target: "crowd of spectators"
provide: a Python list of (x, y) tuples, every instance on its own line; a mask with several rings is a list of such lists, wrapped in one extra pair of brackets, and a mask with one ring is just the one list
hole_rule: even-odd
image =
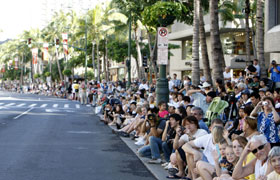
[(226, 179), (273, 180), (280, 179), (280, 141), (279, 137), (280, 131), (280, 91), (278, 77), (280, 83), (280, 69), (273, 61), (268, 71), (271, 75), (271, 78), (260, 79), (260, 70), (257, 59), (253, 64), (238, 74), (230, 74), (230, 68), (226, 67), (224, 74), (224, 79), (216, 79), (214, 86), (202, 79), (201, 85), (195, 87), (187, 76), (180, 80), (175, 73), (172, 78), (168, 75), (169, 95), (169, 102), (156, 102), (155, 83), (150, 83), (144, 80), (133, 82), (130, 89), (125, 89), (125, 85), (121, 82), (96, 83), (92, 86), (96, 94), (90, 97), (97, 113), (103, 114), (101, 121), (110, 126), (115, 126), (112, 132), (119, 136), (132, 138), (139, 147), (137, 151), (138, 155), (151, 159), (146, 163), (155, 164), (161, 164), (169, 173), (168, 179), (199, 179), (208, 180), (212, 179), (219, 180)]

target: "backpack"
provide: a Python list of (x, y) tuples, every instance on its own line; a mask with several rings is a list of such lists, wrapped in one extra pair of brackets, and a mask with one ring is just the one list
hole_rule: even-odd
[(206, 112), (205, 118), (209, 119), (208, 120), (207, 124), (210, 125), (212, 120), (216, 118), (224, 112), (224, 109), (228, 107), (229, 105), (227, 101), (223, 100), (222, 101), (220, 97), (215, 97), (212, 101), (208, 108)]

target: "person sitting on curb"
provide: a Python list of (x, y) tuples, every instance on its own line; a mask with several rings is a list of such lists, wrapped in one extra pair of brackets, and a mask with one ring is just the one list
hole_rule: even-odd
[[(244, 149), (234, 169), (232, 177), (235, 179), (241, 179), (250, 175), (254, 173), (256, 179), (260, 179), (265, 176), (269, 174), (273, 170), (272, 167), (268, 161), (268, 154), (271, 148), (271, 147), (266, 138), (263, 134), (259, 135), (254, 135)], [(243, 163), (247, 156), (251, 151), (256, 157), (256, 158), (251, 161), (251, 162), (244, 166), (243, 167)]]
[(280, 179), (280, 147), (273, 147), (269, 153), (268, 158), (270, 163), (274, 170), (275, 171), (273, 171), (267, 176), (267, 180), (273, 180)]
[(160, 152), (162, 149), (162, 134), (164, 130), (166, 122), (164, 119), (159, 118), (157, 114), (158, 112), (159, 111), (152, 110), (152, 114), (150, 111), (149, 113), (143, 124), (142, 128), (143, 128), (146, 133), (147, 131), (148, 137), (147, 136), (148, 141), (147, 145), (141, 147), (138, 151), (139, 155), (143, 157), (149, 157), (153, 159), (149, 161), (149, 163), (160, 164), (162, 161), (160, 157)]

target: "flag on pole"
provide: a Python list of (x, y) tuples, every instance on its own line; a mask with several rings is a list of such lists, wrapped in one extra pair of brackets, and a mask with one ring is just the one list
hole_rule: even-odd
[(62, 33), (63, 45), (64, 52), (67, 56), (69, 52), (68, 51), (68, 34), (66, 33)]
[(45, 61), (49, 61), (49, 57), (48, 48), (48, 43), (44, 43), (43, 46), (43, 60)]
[(37, 64), (38, 54), (38, 48), (33, 48), (32, 51), (32, 58), (33, 64)]

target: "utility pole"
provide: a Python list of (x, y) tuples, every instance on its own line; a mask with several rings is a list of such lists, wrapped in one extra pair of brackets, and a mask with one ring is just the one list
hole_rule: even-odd
[(85, 84), (87, 87), (87, 62), (88, 64), (87, 59), (87, 16), (86, 14), (85, 21), (85, 49), (84, 47), (85, 55)]
[(92, 44), (92, 61), (93, 69), (95, 80), (97, 80), (97, 74), (95, 64), (95, 50), (94, 52), (95, 48), (95, 43), (96, 43), (93, 39)]

